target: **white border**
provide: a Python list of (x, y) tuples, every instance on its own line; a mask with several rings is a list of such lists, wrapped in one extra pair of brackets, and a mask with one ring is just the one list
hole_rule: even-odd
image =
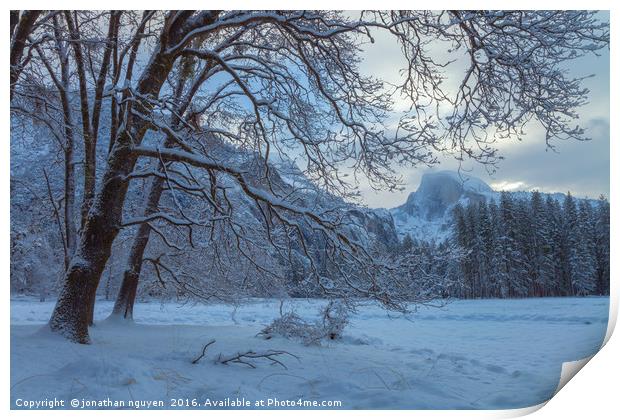
[[(256, 411), (246, 412), (220, 411), (213, 413), (198, 411), (187, 411), (173, 414), (202, 419), (213, 415), (224, 419), (246, 416), (256, 418), (288, 418), (292, 415), (299, 418), (315, 418), (319, 415), (328, 418), (353, 416), (359, 420), (379, 417), (402, 418), (512, 418), (535, 412), (530, 418), (536, 419), (567, 418), (581, 419), (586, 416), (593, 418), (610, 418), (617, 410), (617, 391), (619, 364), (616, 356), (620, 347), (617, 337), (609, 340), (617, 319), (618, 307), (618, 296), (617, 266), (614, 262), (613, 251), (618, 249), (618, 235), (615, 231), (619, 208), (615, 203), (618, 196), (616, 183), (611, 183), (610, 197), (612, 217), (612, 248), (610, 322), (605, 340), (606, 345), (583, 369), (577, 380), (570, 381), (560, 392), (545, 405), (515, 410), (465, 411), (340, 411), (336, 412), (296, 411)], [(596, 0), (584, 1), (567, 0), (560, 2), (533, 0), (484, 1), (472, 0), (465, 2), (438, 0), (430, 2), (395, 1), (385, 0), (379, 6), (388, 9), (458, 9), (491, 8), (495, 7), (523, 9), (592, 9), (611, 10), (612, 33), (611, 52), (611, 91), (610, 116), (617, 116), (619, 90), (616, 76), (619, 72), (616, 24), (617, 2)], [(0, 200), (0, 228), (4, 234), (0, 242), (2, 279), (7, 304), (9, 291), (9, 232), (10, 228), (9, 207), (9, 105), (8, 42), (4, 36), (2, 57), (5, 76), (0, 101), (3, 111), (2, 116), (4, 123), (3, 149), (0, 153), (0, 186), (4, 199)], [(178, 9), (189, 9), (204, 6), (227, 8), (287, 9), (304, 7), (315, 9), (373, 9), (379, 5), (376, 1), (360, 0), (356, 1), (324, 0), (309, 2), (305, 4), (270, 0), (257, 1), (231, 0), (216, 2), (205, 2), (177, 0), (172, 5)], [(171, 6), (170, 1), (127, 1), (109, 0), (105, 2), (67, 0), (51, 2), (23, 0), (18, 3), (8, 3), (9, 7), (25, 9), (98, 9), (104, 6), (114, 9), (165, 9)], [(108, 418), (111, 413), (99, 411), (63, 411), (45, 412), (46, 419), (87, 417), (94, 418)], [(611, 179), (618, 179), (620, 173), (617, 168), (620, 147), (612, 140), (611, 145)], [(170, 412), (145, 411), (132, 412), (132, 417), (153, 419), (170, 417)], [(4, 304), (2, 312), (2, 337), (9, 338), (10, 305)], [(10, 386), (8, 377), (2, 383), (1, 402), (3, 409), (9, 411)], [(7, 377), (10, 367), (10, 347), (6, 339), (3, 348), (2, 371)], [(38, 418), (43, 413), (30, 411), (10, 411), (9, 415), (16, 418)], [(610, 134), (612, 139), (617, 138), (618, 130), (615, 119), (610, 119)], [(8, 28), (9, 8), (5, 8), (0, 18), (3, 23), (0, 27)], [(115, 412), (114, 416), (126, 417), (125, 412)]]

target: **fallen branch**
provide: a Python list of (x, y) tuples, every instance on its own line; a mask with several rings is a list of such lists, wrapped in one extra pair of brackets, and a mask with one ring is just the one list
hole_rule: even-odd
[(268, 350), (262, 353), (257, 353), (251, 350), (243, 353), (239, 352), (235, 356), (223, 357), (221, 353), (218, 357), (217, 362), (221, 363), (226, 365), (230, 363), (237, 363), (246, 365), (256, 369), (256, 365), (250, 361), (258, 359), (268, 359), (274, 364), (280, 365), (287, 370), (287, 366), (275, 358), (277, 356), (287, 355), (299, 360), (299, 358), (295, 355), (286, 351), (278, 350)]
[(216, 340), (211, 340), (211, 341), (204, 345), (204, 346), (202, 350), (202, 354), (192, 361), (192, 364), (197, 364), (205, 355), (206, 351), (208, 347), (216, 342)]

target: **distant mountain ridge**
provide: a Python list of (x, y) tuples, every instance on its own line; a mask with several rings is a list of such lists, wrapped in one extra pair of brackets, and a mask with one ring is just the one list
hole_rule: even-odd
[[(433, 241), (443, 241), (450, 235), (452, 222), (451, 211), (457, 203), (464, 205), (486, 201), (499, 201), (501, 192), (496, 191), (483, 181), (473, 176), (462, 175), (454, 171), (438, 171), (424, 174), (417, 190), (409, 194), (405, 203), (389, 210), (393, 218), (398, 237), (401, 239), (408, 234), (414, 239)], [(557, 199), (563, 199), (566, 194), (558, 193), (542, 193), (546, 196), (550, 195)], [(522, 191), (511, 193), (518, 197), (529, 196), (532, 192)]]
[[(338, 197), (331, 197), (327, 201), (339, 202), (345, 210), (352, 225), (349, 230), (354, 240), (364, 243), (370, 240), (376, 241), (391, 249), (408, 234), (414, 239), (426, 241), (441, 242), (448, 239), (452, 231), (452, 210), (458, 204), (465, 206), (471, 203), (475, 204), (484, 201), (494, 201), (499, 204), (501, 192), (493, 190), (488, 184), (478, 178), (453, 171), (444, 170), (424, 173), (416, 191), (410, 193), (405, 203), (397, 207), (389, 209), (379, 208), (370, 208), (352, 205), (345, 205)], [(277, 172), (283, 182), (294, 188), (299, 188), (309, 181), (293, 162), (285, 160), (269, 163)], [(528, 198), (532, 192), (526, 191), (510, 192), (515, 198)], [(540, 193), (544, 196), (550, 196), (561, 201), (566, 197), (564, 193)]]

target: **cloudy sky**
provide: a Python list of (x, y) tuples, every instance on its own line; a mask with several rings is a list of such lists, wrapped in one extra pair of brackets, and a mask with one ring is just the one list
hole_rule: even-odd
[[(569, 72), (574, 76), (595, 75), (583, 82), (590, 91), (589, 103), (579, 110), (580, 120), (575, 122), (587, 129), (588, 142), (566, 141), (555, 141), (556, 151), (546, 150), (543, 131), (535, 125), (528, 126), (526, 135), (522, 141), (505, 141), (499, 144), (500, 154), (506, 158), (491, 176), (484, 167), (473, 162), (465, 162), (463, 168), (468, 171), (465, 175), (473, 175), (483, 180), (497, 190), (528, 190), (537, 189), (544, 192), (564, 192), (569, 191), (575, 195), (596, 198), (602, 193), (609, 197), (610, 180), (609, 169), (610, 165), (609, 96), (610, 63), (608, 49), (599, 51), (600, 57), (590, 56), (571, 62)], [(378, 35), (375, 44), (369, 46), (365, 54), (363, 68), (366, 73), (389, 80), (398, 80), (398, 70), (402, 67), (397, 58), (400, 54), (398, 45)], [(407, 186), (405, 191), (394, 193), (373, 191), (366, 185), (361, 185), (362, 199), (370, 207), (394, 207), (403, 203), (410, 192), (414, 191), (419, 184), (422, 175), (429, 168), (404, 168), (400, 171)], [(458, 162), (447, 156), (433, 170), (458, 170)], [(601, 17), (608, 21), (609, 13), (602, 13)], [(454, 74), (452, 80), (459, 81), (460, 74)], [(451, 75), (447, 74), (449, 84)]]

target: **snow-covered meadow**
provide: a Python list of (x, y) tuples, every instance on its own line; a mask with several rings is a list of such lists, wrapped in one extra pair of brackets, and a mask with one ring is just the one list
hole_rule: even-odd
[[(14, 409), (18, 398), (27, 401), (51, 399), (120, 400), (160, 400), (169, 408), (172, 398), (198, 404), (235, 401), (244, 398), (252, 404), (256, 401), (340, 401), (344, 409), (479, 409), (527, 407), (550, 399), (557, 386), (563, 362), (584, 358), (596, 352), (601, 345), (607, 326), (609, 298), (562, 298), (455, 301), (442, 308), (422, 308), (408, 319), (390, 314), (375, 306), (362, 307), (353, 317), (343, 339), (318, 346), (307, 346), (282, 338), (267, 340), (255, 335), (280, 313), (278, 300), (257, 300), (236, 310), (226, 305), (192, 305), (137, 303), (134, 325), (120, 325), (104, 320), (111, 310), (111, 302), (100, 302), (97, 307), (97, 325), (92, 330), (93, 345), (74, 344), (41, 329), (53, 307), (53, 302), (40, 303), (27, 298), (14, 298), (11, 303), (11, 400)], [(224, 365), (215, 363), (219, 353), (225, 356), (248, 350), (261, 351), (286, 350), (298, 358), (286, 355), (278, 358), (287, 368), (258, 359), (255, 369), (243, 364)], [(313, 318), (324, 302), (317, 300), (294, 300), (285, 302), (284, 310), (294, 310), (303, 317)], [(207, 342), (215, 340), (198, 363), (192, 364)]]

